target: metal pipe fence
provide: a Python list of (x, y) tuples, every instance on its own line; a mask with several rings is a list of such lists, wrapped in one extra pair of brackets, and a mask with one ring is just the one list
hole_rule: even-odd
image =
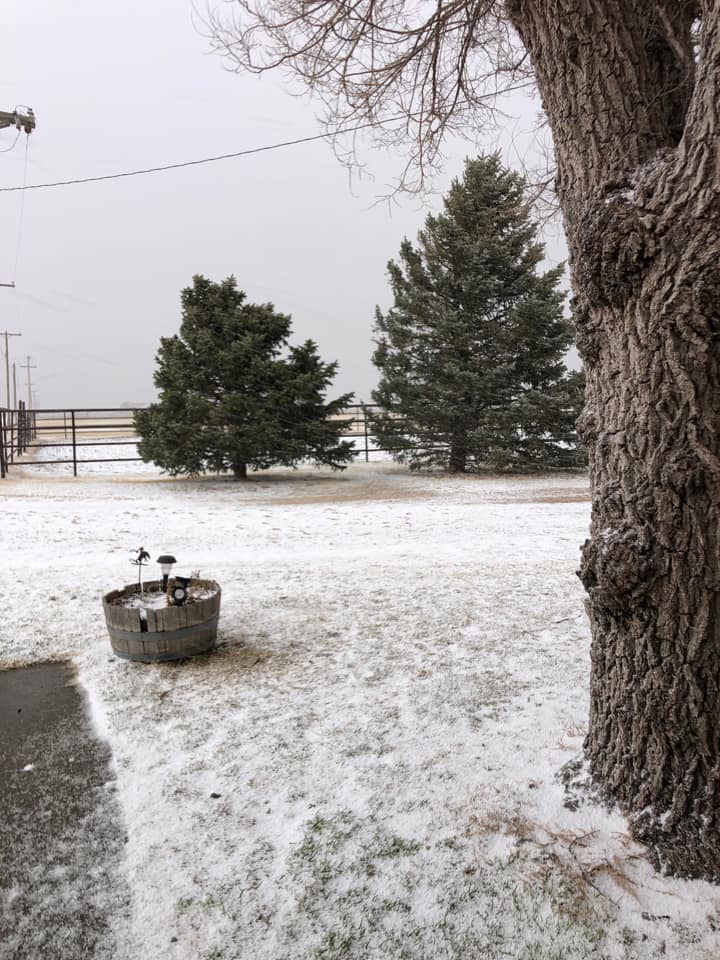
[(37, 437), (36, 412), (27, 408), (22, 400), (16, 410), (0, 409), (0, 478), (4, 478), (7, 474), (11, 464), (15, 463), (18, 459), (24, 456)]
[[(130, 447), (136, 449), (138, 439), (134, 426), (134, 415), (137, 408), (80, 408), (28, 410), (23, 403), (16, 409), (0, 409), (0, 477), (5, 477), (13, 466), (40, 468), (52, 465), (71, 466), (73, 476), (77, 476), (83, 464), (143, 462), (138, 455), (122, 456)], [(376, 442), (371, 432), (370, 415), (381, 409), (373, 404), (352, 404), (334, 418), (346, 423), (341, 438), (354, 441), (357, 459), (370, 460), (371, 453), (386, 452)], [(120, 448), (117, 455), (91, 455), (99, 453), (107, 454), (109, 448)]]

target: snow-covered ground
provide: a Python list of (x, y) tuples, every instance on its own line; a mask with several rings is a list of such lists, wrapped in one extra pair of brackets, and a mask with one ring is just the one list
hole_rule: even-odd
[[(224, 479), (170, 480), (143, 466), (77, 478), (16, 468), (0, 485), (0, 526), (3, 548), (0, 654), (4, 666), (67, 657), (77, 665), (98, 727), (112, 748), (128, 840), (122, 866), (133, 900), (117, 917), (112, 960), (449, 960), (635, 958), (716, 959), (720, 951), (720, 890), (707, 884), (663, 879), (649, 868), (618, 815), (594, 806), (567, 809), (556, 772), (580, 750), (587, 711), (588, 633), (576, 568), (590, 513), (584, 476), (509, 479), (415, 475), (388, 464), (358, 464), (339, 475), (315, 470), (269, 472), (240, 485)], [(141, 544), (153, 554), (174, 553), (181, 574), (195, 570), (220, 582), (223, 592), (218, 651), (180, 664), (139, 665), (113, 658), (102, 615), (101, 594), (133, 579), (130, 556)]]

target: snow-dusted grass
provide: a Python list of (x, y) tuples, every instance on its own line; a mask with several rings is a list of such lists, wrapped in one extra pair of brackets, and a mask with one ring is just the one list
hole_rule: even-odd
[[(117, 917), (118, 960), (381, 960), (643, 958), (711, 959), (720, 952), (720, 892), (708, 884), (667, 880), (652, 872), (617, 814), (590, 806), (569, 810), (555, 773), (580, 750), (587, 711), (588, 635), (575, 568), (590, 516), (584, 476), (515, 479), (415, 476), (388, 464), (353, 465), (346, 473), (272, 471), (243, 485), (224, 480), (173, 481), (151, 472), (72, 479), (19, 472), (0, 484), (0, 521), (4, 547), (2, 653), (5, 664), (68, 657), (76, 661), (98, 725), (112, 748), (128, 836), (123, 869), (132, 893), (131, 912)], [(100, 603), (101, 594), (133, 579), (130, 553), (142, 544), (154, 555), (174, 552), (180, 575), (194, 569), (220, 582), (223, 592), (218, 652), (180, 664), (137, 665), (112, 658)]]
[[(135, 475), (156, 476), (158, 472), (154, 465), (137, 460), (138, 454), (137, 445), (126, 437), (99, 438), (97, 442), (89, 442), (80, 434), (76, 448), (77, 467), (79, 475), (102, 475), (108, 477), (118, 476), (119, 473)], [(38, 438), (21, 459), (21, 471), (37, 477), (48, 476), (70, 476), (73, 472), (73, 450), (71, 441), (66, 439), (60, 444)], [(12, 474), (16, 473), (16, 468), (11, 467)], [(30, 468), (32, 461), (38, 462)], [(114, 462), (101, 462), (108, 460)]]

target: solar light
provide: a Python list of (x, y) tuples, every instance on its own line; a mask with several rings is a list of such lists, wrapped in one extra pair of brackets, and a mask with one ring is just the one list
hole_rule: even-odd
[(173, 603), (179, 606), (184, 605), (186, 601), (191, 578), (175, 576), (173, 586), (171, 592)]
[(169, 576), (173, 565), (177, 562), (175, 557), (171, 555), (161, 555), (156, 562), (160, 565), (162, 574), (163, 584), (163, 591), (167, 590)]

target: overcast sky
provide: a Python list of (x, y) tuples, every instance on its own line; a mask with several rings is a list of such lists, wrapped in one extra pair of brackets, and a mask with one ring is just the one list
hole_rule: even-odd
[[(159, 337), (176, 332), (180, 323), (179, 292), (199, 272), (217, 281), (233, 273), (251, 301), (270, 302), (293, 317), (294, 340), (315, 338), (324, 359), (340, 361), (336, 391), (354, 391), (358, 399), (368, 399), (376, 378), (370, 359), (374, 308), (390, 304), (385, 268), (404, 236), (414, 237), (429, 209), (440, 207), (439, 194), (425, 206), (409, 197), (391, 211), (373, 202), (401, 170), (401, 160), (371, 149), (365, 154), (377, 179), (352, 184), (327, 143), (321, 141), (262, 154), (149, 176), (27, 192), (18, 265), (14, 270), (21, 194), (0, 194), (0, 282), (16, 281), (16, 291), (0, 288), (0, 329), (23, 332), (11, 341), (11, 359), (21, 365), (30, 354), (38, 407), (91, 407), (150, 401), (155, 395), (152, 379)], [(105, 174), (235, 151), (320, 133), (312, 104), (285, 91), (280, 81), (231, 74), (193, 25), (192, 6), (185, 0), (126, 0), (121, 5), (84, 0), (50, 4), (45, 0), (4, 0), (0, 110), (27, 103), (37, 112), (37, 129), (29, 139), (28, 183)], [(0, 153), (0, 187), (22, 183), (25, 147), (24, 134), (13, 151)], [(471, 143), (455, 143), (436, 186), (441, 193), (461, 171), (463, 158), (478, 152)], [(531, 126), (536, 105), (513, 104), (521, 129)], [(14, 130), (0, 130), (0, 150), (13, 144)], [(502, 135), (507, 145), (519, 129), (511, 123)], [(550, 250), (554, 260), (565, 255), (559, 239)], [(18, 369), (18, 392), (25, 396), (25, 372)]]

